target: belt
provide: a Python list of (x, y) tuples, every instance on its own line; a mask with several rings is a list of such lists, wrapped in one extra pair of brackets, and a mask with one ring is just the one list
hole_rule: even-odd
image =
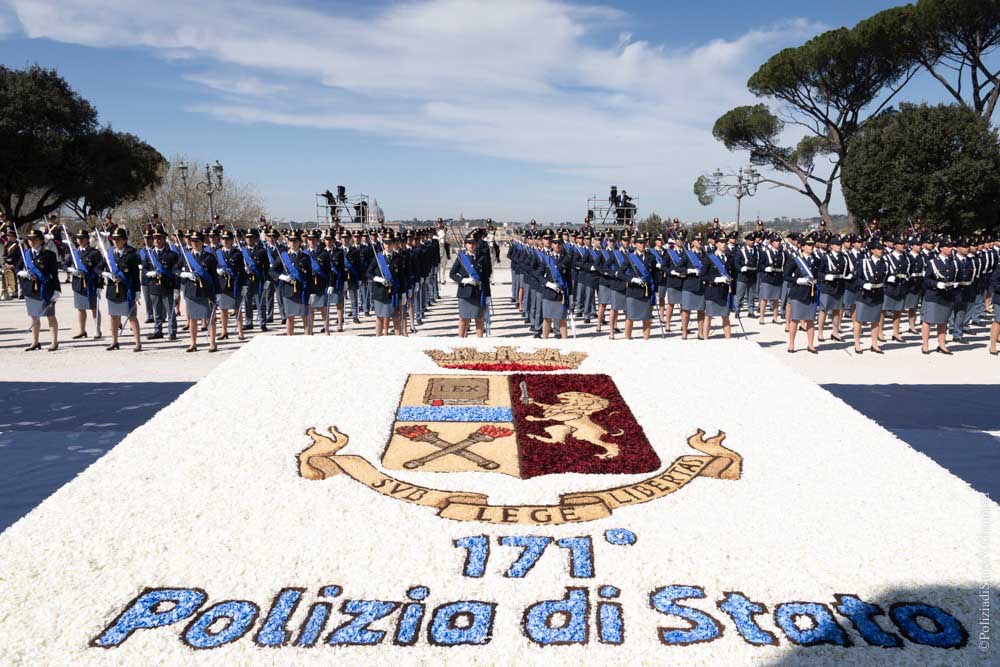
[(871, 289), (872, 291), (883, 288), (884, 287), (884, 283), (881, 283), (877, 284), (873, 284), (871, 285)]
[(961, 280), (958, 284), (960, 285), (958, 286), (968, 286), (972, 285), (973, 281), (961, 282)]

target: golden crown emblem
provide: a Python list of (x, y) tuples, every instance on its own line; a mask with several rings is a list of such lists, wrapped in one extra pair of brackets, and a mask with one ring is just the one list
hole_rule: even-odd
[(562, 353), (558, 350), (548, 348), (529, 351), (523, 351), (511, 346), (500, 346), (491, 352), (472, 348), (457, 348), (449, 352), (438, 350), (428, 350), (424, 352), (440, 367), (452, 369), (483, 370), (497, 371), (508, 370), (544, 371), (577, 369), (588, 354), (581, 352)]

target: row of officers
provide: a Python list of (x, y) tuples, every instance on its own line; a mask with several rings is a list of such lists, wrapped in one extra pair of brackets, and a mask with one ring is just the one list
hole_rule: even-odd
[(204, 330), (211, 353), (217, 350), (217, 339), (228, 339), (231, 319), (240, 341), (255, 324), (265, 331), (275, 318), (275, 306), (289, 336), (299, 323), (305, 333), (343, 331), (345, 316), (360, 324), (360, 317), (374, 314), (377, 335), (411, 333), (440, 294), (437, 273), (442, 257), (434, 229), (356, 233), (342, 228), (306, 232), (268, 228), (168, 231), (153, 220), (139, 249), (129, 244), (127, 231), (120, 226), (107, 231), (77, 231), (63, 263), (46, 245), (52, 235), (32, 228), (21, 242), (11, 227), (4, 245), (4, 268), (15, 275), (31, 322), (32, 343), (26, 351), (38, 351), (42, 317), (47, 319), (51, 335), (50, 352), (59, 348), (55, 307), (61, 292), (59, 269), (68, 272), (80, 331), (72, 338), (87, 338), (88, 313), (94, 319), (97, 337), (102, 337), (99, 302), (103, 295), (111, 318), (109, 351), (117, 350), (126, 323), (131, 326), (135, 351), (142, 351), (139, 321), (141, 304), (154, 331), (146, 338), (178, 340), (178, 319), (183, 308), (192, 352), (198, 349), (199, 335)]
[(797, 332), (805, 331), (808, 351), (817, 354), (816, 341), (825, 341), (826, 324), (830, 323), (831, 339), (842, 342), (845, 318), (852, 331), (855, 353), (863, 353), (862, 337), (866, 328), (871, 331), (871, 351), (880, 355), (888, 324), (894, 341), (905, 342), (904, 335), (920, 333), (923, 353), (930, 354), (930, 335), (937, 336), (936, 353), (949, 354), (947, 335), (960, 343), (972, 327), (984, 325), (992, 313), (989, 353), (996, 356), (1000, 330), (1000, 309), (992, 306), (1000, 296), (1000, 235), (954, 239), (947, 235), (882, 238), (834, 235), (823, 231), (783, 236), (763, 230), (746, 234), (742, 240), (734, 233), (688, 235), (681, 229), (664, 236), (584, 230), (528, 230), (511, 243), (508, 253), (513, 273), (510, 298), (535, 337), (549, 337), (556, 329), (564, 337), (579, 317), (614, 338), (623, 315), (625, 338), (631, 338), (636, 327), (649, 339), (655, 315), (664, 336), (671, 331), (675, 311), (679, 311), (681, 339), (687, 339), (694, 320), (698, 339), (710, 338), (713, 320), (720, 321), (726, 338), (732, 335), (731, 318), (745, 312), (764, 326), (769, 308), (772, 324), (783, 324), (788, 332), (788, 352), (794, 352)]

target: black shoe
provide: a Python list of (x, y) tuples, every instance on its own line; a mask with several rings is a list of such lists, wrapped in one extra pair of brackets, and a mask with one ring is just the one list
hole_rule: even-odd
[(106, 347), (106, 351), (112, 351), (120, 349), (120, 347), (119, 343), (114, 343)]
[(177, 335), (173, 334), (175, 335), (170, 335), (168, 338), (169, 341), (175, 341), (178, 339)]
[(921, 350), (921, 353), (924, 355), (930, 355), (932, 351), (928, 350)]
[(161, 333), (154, 333), (148, 336), (147, 335), (147, 340), (154, 340), (163, 339), (164, 335)]
[(584, 320), (584, 324), (590, 324), (591, 320), (590, 318), (585, 318)]
[(946, 349), (939, 347), (936, 350), (936, 352), (947, 355), (951, 356), (953, 353), (950, 351)]
[(261, 332), (268, 332), (269, 330), (267, 326), (262, 325), (261, 328)]
[(422, 325), (423, 324), (422, 319), (423, 318), (419, 318), (416, 320), (416, 324), (418, 325)]
[(361, 322), (359, 318), (358, 317), (355, 317), (351, 319), (354, 324), (361, 324)]
[(88, 335), (85, 331), (84, 333), (78, 334), (72, 337), (73, 340), (83, 339), (88, 338)]
[(872, 352), (880, 355), (884, 354), (883, 350), (881, 348), (877, 348), (871, 347), (870, 350)]
[(266, 318), (266, 323), (270, 324), (273, 323), (273, 317), (270, 317)]
[(254, 325), (253, 324), (245, 323), (244, 326), (244, 330), (248, 331), (254, 329)]
[(145, 322), (143, 323), (150, 324), (154, 323), (154, 319), (147, 319), (143, 321)]
[(542, 337), (540, 333), (536, 334), (534, 334), (533, 338), (536, 339), (541, 339), (541, 337)]
[(36, 343), (26, 348), (25, 349), (24, 351), (28, 352), (35, 351), (41, 349), (41, 345)]

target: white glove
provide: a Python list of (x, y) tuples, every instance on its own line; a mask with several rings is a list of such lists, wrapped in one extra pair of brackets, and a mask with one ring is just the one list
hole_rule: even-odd
[(772, 273), (774, 269), (770, 266), (769, 266), (765, 268), (765, 272), (770, 273)]
[(55, 291), (52, 295), (50, 301), (50, 303), (55, 303), (58, 299), (60, 295), (60, 291)]
[(145, 272), (145, 276), (148, 278), (156, 278), (158, 275), (157, 271), (153, 270)]
[(744, 273), (748, 271), (748, 267), (747, 266), (743, 266), (742, 268), (741, 266), (741, 273)]
[(476, 280), (470, 277), (466, 277), (462, 279), (461, 284), (466, 285), (474, 285), (476, 284)]
[(286, 274), (280, 274), (279, 276), (279, 280), (286, 283), (291, 283), (292, 279), (290, 275)]
[(183, 279), (194, 281), (196, 277), (194, 273), (187, 271), (182, 271), (179, 276)]
[(853, 274), (847, 274), (843, 277), (847, 280), (851, 280), (853, 278)]
[(836, 279), (836, 276), (833, 274), (825, 274), (824, 279), (827, 281), (832, 281)]
[(28, 278), (30, 274), (27, 270), (22, 270), (17, 272), (17, 276), (21, 278)]
[(631, 279), (631, 283), (635, 284), (640, 285), (644, 284), (644, 280), (642, 278), (638, 277), (634, 277)]
[(77, 275), (80, 273), (79, 270), (72, 266), (71, 266), (67, 268), (67, 272), (71, 275)]
[(951, 285), (952, 288), (957, 288), (959, 287), (959, 283), (957, 282), (952, 282)]
[(657, 262), (656, 267), (658, 270), (662, 270), (662, 264), (658, 263)]
[(729, 279), (723, 276), (720, 276), (715, 278), (713, 282), (716, 284), (724, 284), (729, 282)]
[(53, 235), (50, 233), (46, 233), (43, 237), (47, 240), (54, 240), (54, 235)]
[(330, 287), (328, 287), (326, 291), (327, 295), (333, 295), (335, 290), (334, 289), (332, 286)]
[(217, 268), (217, 273), (220, 277), (221, 276), (225, 275), (226, 271), (222, 268)]
[(589, 270), (592, 271), (596, 271), (596, 267), (593, 265), (591, 265)]
[(942, 290), (946, 289), (949, 287), (949, 283), (941, 282), (940, 281), (936, 283), (936, 285), (937, 289)]
[(671, 270), (670, 273), (672, 275), (676, 277), (682, 277), (682, 274), (675, 270)]
[(867, 282), (862, 285), (864, 290), (872, 290), (872, 283)]
[(545, 285), (548, 288), (554, 291), (561, 291), (557, 283), (553, 282), (546, 282)]
[(796, 284), (801, 285), (807, 285), (811, 284), (809, 279), (804, 277), (801, 277), (796, 280)]
[(887, 277), (887, 282), (891, 283), (895, 283), (896, 281), (896, 277), (895, 275), (891, 275)]
[(686, 270), (688, 274), (696, 275), (699, 271), (697, 268), (690, 268)]
[(101, 275), (107, 280), (118, 282), (118, 278), (113, 274), (110, 272), (106, 271), (101, 273)]

